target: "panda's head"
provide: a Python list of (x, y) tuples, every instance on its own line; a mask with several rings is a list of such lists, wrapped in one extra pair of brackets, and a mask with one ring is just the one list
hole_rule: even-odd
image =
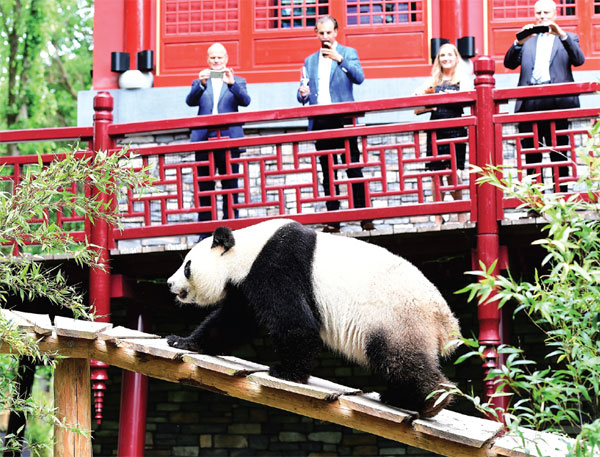
[(230, 279), (230, 267), (225, 255), (234, 247), (235, 243), (232, 231), (226, 227), (218, 227), (212, 236), (204, 239), (190, 250), (179, 269), (168, 279), (168, 285), (171, 292), (177, 296), (177, 300), (182, 303), (192, 303), (202, 306), (211, 305), (224, 298), (226, 285)]

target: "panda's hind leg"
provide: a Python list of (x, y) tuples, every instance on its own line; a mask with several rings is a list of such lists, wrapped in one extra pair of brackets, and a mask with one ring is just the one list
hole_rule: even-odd
[(450, 394), (442, 401), (435, 405), (438, 395), (427, 398), (431, 392), (438, 391), (451, 384), (441, 372), (438, 361), (434, 359), (424, 350), (414, 346), (400, 345), (391, 342), (382, 331), (375, 331), (367, 338), (366, 352), (369, 366), (374, 373), (385, 381), (387, 385), (387, 391), (381, 395), (382, 401), (391, 405), (418, 412), (420, 417), (432, 417), (451, 402)]
[(306, 383), (314, 366), (316, 360), (322, 348), (322, 344), (321, 339), (317, 331), (312, 328), (306, 327), (298, 327), (285, 330), (281, 330), (272, 335), (275, 351), (279, 357), (280, 363), (272, 366), (269, 371), (270, 375), (291, 381), (302, 383)]

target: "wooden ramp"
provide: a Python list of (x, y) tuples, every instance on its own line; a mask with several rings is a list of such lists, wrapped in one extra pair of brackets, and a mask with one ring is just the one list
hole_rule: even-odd
[[(0, 309), (1, 316), (37, 338), (42, 352), (54, 352), (67, 358), (59, 362), (55, 376), (55, 401), (59, 414), (67, 423), (76, 424), (84, 429), (91, 429), (91, 402), (89, 398), (89, 359), (101, 361), (124, 369), (167, 381), (189, 385), (360, 430), (446, 456), (502, 456), (517, 457), (538, 456), (564, 456), (572, 440), (552, 434), (524, 430), (525, 440), (515, 436), (503, 435), (502, 425), (492, 421), (444, 410), (433, 419), (415, 419), (414, 413), (385, 405), (379, 401), (377, 393), (367, 393), (311, 376), (307, 385), (282, 380), (269, 375), (267, 366), (228, 356), (208, 356), (170, 347), (160, 337), (105, 323), (82, 321), (59, 317), (52, 323), (47, 315), (38, 315)], [(91, 455), (91, 439), (66, 431), (56, 430), (58, 455)], [(9, 353), (12, 349), (0, 341), (0, 353)]]

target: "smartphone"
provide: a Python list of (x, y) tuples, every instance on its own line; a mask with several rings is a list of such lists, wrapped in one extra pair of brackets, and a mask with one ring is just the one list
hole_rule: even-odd
[(210, 73), (210, 78), (213, 79), (222, 79), (224, 75), (225, 72), (222, 70), (211, 70)]
[(321, 42), (321, 47), (324, 48), (330, 49), (331, 48), (331, 44), (329, 42), (325, 41), (323, 42)]
[(523, 30), (517, 33), (516, 36), (517, 40), (522, 40), (528, 36), (534, 34), (544, 33), (548, 33), (549, 31), (549, 26), (545, 25), (539, 25), (533, 27), (529, 29)]

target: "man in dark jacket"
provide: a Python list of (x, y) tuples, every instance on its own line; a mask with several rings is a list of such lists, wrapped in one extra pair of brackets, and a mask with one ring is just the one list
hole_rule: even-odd
[[(186, 103), (190, 106), (199, 106), (198, 115), (204, 115), (237, 112), (239, 106), (249, 106), (251, 99), (247, 92), (245, 79), (234, 75), (232, 69), (227, 67), (228, 55), (224, 46), (219, 43), (215, 43), (208, 48), (207, 55), (208, 68), (204, 69), (199, 72), (198, 78), (193, 81), (191, 89), (186, 99)], [(240, 157), (240, 151), (237, 147), (230, 150), (214, 150), (214, 172), (223, 175), (231, 174), (235, 176), (239, 171), (239, 164), (232, 160)], [(238, 204), (238, 193), (234, 191), (223, 194), (223, 219), (237, 218), (237, 211), (229, 203)], [(201, 179), (211, 175), (209, 166), (198, 166), (199, 184), (200, 193), (215, 191), (215, 182), (211, 179)], [(191, 142), (204, 141), (217, 135), (217, 131), (203, 128), (191, 130)], [(238, 138), (244, 136), (242, 126), (238, 124), (220, 130), (220, 137)], [(236, 178), (221, 179), (222, 190), (237, 189), (238, 185)], [(200, 195), (200, 207), (211, 207), (211, 195)], [(195, 160), (209, 162), (209, 151), (197, 151)], [(198, 221), (211, 220), (211, 211), (203, 211), (198, 214)], [(227, 171), (227, 162), (230, 162), (230, 172)]]
[[(540, 0), (535, 3), (535, 24), (527, 24), (522, 29), (523, 33), (537, 26), (548, 26), (548, 33), (533, 33), (515, 41), (505, 55), (504, 66), (511, 69), (521, 68), (518, 86), (527, 86), (543, 84), (573, 82), (572, 66), (579, 66), (584, 63), (585, 58), (580, 48), (577, 35), (565, 32), (556, 22), (557, 10), (554, 0)], [(551, 147), (550, 157), (552, 162), (568, 161), (569, 139), (566, 135), (556, 135), (556, 144), (552, 144), (551, 123), (555, 123), (555, 130), (567, 130), (569, 125), (567, 119), (558, 119), (554, 121), (538, 121), (538, 138), (525, 138), (521, 139), (521, 148), (538, 149), (543, 141), (546, 147)], [(516, 101), (515, 112), (524, 112), (576, 108), (580, 106), (578, 96), (558, 96), (556, 97), (532, 98)], [(526, 164), (539, 164), (542, 160), (542, 153), (525, 153)], [(518, 125), (520, 133), (533, 133), (532, 122), (523, 122)], [(569, 167), (559, 166), (559, 176), (563, 178), (569, 176)], [(566, 183), (559, 186), (561, 192), (567, 192)], [(537, 172), (534, 167), (527, 170), (529, 175)], [(555, 176), (555, 189), (557, 184)]]

